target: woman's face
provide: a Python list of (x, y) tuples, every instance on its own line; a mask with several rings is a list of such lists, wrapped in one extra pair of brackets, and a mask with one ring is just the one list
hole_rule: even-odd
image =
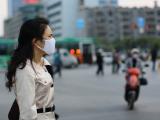
[(53, 38), (53, 34), (51, 29), (47, 24), (47, 26), (44, 32), (43, 36), (43, 40), (42, 41), (38, 40), (34, 42), (34, 47), (35, 45), (36, 49), (38, 48), (39, 53), (43, 54), (43, 55), (47, 54), (42, 50), (44, 48), (45, 40), (49, 40)]

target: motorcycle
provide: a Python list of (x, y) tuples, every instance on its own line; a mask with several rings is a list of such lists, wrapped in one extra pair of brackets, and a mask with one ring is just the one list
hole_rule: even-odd
[(127, 80), (126, 86), (126, 90), (125, 93), (126, 91), (125, 98), (128, 103), (128, 106), (129, 110), (133, 110), (134, 109), (134, 105), (137, 99), (138, 99), (140, 87), (140, 80), (139, 82), (140, 73), (141, 73), (139, 69), (137, 68), (129, 68), (127, 71), (126, 81)]

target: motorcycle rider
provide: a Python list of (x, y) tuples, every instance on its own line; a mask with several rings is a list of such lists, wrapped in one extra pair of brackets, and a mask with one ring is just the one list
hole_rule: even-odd
[[(131, 50), (130, 55), (127, 59), (126, 62), (126, 70), (130, 69), (131, 68), (138, 68), (140, 72), (141, 75), (143, 71), (142, 70), (141, 60), (140, 57), (140, 53), (139, 49), (135, 48)], [(125, 88), (125, 96), (124, 96), (126, 101), (128, 101), (128, 95), (131, 89), (129, 83), (129, 77), (130, 77), (128, 73), (127, 72), (126, 79), (126, 83), (127, 81)], [(137, 101), (139, 96), (140, 90), (140, 83), (138, 83), (138, 85), (136, 89), (135, 90), (136, 94), (135, 99), (135, 101)]]

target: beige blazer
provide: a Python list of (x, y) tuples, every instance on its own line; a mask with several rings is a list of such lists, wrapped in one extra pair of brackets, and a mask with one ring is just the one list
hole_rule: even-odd
[(15, 86), (15, 93), (17, 101), (19, 106), (20, 112), (20, 120), (55, 120), (54, 113), (52, 112), (45, 113), (41, 113), (37, 114), (37, 109), (39, 108), (52, 107), (54, 103), (54, 96), (53, 98), (54, 92), (54, 85), (52, 77), (51, 77), (44, 65), (48, 65), (49, 64), (47, 60), (46, 59), (42, 59), (44, 60), (44, 64), (43, 66), (41, 66), (33, 62), (33, 66), (35, 69), (35, 71), (33, 69), (30, 60), (27, 60), (26, 66), (22, 69), (19, 68), (17, 69), (15, 79), (16, 79)]

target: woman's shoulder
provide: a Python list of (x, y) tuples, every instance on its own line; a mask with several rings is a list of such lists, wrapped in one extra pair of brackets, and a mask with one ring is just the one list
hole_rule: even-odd
[(26, 65), (23, 67), (22, 65), (17, 68), (15, 76), (16, 82), (16, 86), (24, 84), (22, 85), (25, 85), (27, 83), (33, 83), (33, 85), (36, 79), (36, 74), (33, 69), (31, 65), (31, 63), (27, 63), (26, 61)]
[(35, 73), (32, 65), (29, 59), (28, 61), (27, 59), (26, 64), (24, 67), (21, 65), (18, 67), (16, 72), (20, 74), (24, 74), (22, 73), (27, 74), (31, 74), (31, 75)]
[(43, 57), (42, 60), (43, 58), (44, 64), (45, 65), (51, 65), (47, 59)]

